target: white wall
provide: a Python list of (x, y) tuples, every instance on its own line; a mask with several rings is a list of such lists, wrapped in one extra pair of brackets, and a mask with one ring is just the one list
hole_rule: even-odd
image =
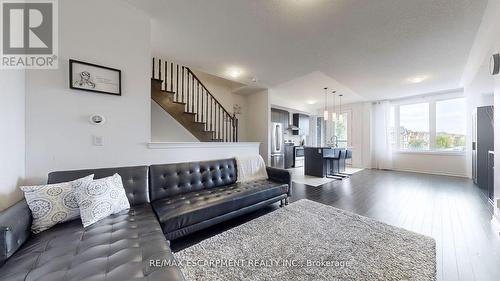
[(495, 183), (495, 197), (497, 201), (497, 207), (494, 212), (499, 214), (498, 203), (500, 196), (500, 156), (500, 118), (500, 114), (497, 113), (500, 106), (500, 75), (493, 77), (488, 72), (488, 67), (489, 59), (492, 54), (500, 52), (500, 26), (497, 21), (500, 16), (500, 1), (493, 0), (489, 0), (486, 10), (477, 34), (466, 65), (462, 79), (462, 83), (465, 89), (465, 93), (471, 103), (477, 102), (480, 105), (486, 105), (491, 104), (491, 97), (484, 97), (484, 94), (494, 93), (495, 121), (495, 139), (494, 143), (496, 156), (494, 165), (495, 173), (494, 177)]
[(234, 111), (233, 108), (235, 104), (241, 105), (242, 113), (236, 116), (239, 120), (238, 130), (239, 140), (244, 142), (247, 138), (246, 131), (246, 123), (248, 117), (246, 114), (248, 110), (247, 100), (245, 96), (236, 94), (234, 92), (241, 87), (245, 85), (235, 82), (219, 77), (202, 72), (193, 70), (195, 74), (202, 82), (207, 88), (210, 92), (229, 113), (233, 114)]
[(155, 102), (151, 99), (151, 142), (199, 142), (199, 140), (193, 135), (183, 126), (161, 107)]
[(393, 155), (393, 170), (416, 172), (434, 174), (466, 177), (465, 159), (465, 155), (450, 155), (431, 152), (430, 153), (420, 152), (413, 153), (411, 152), (395, 152)]
[(483, 63), (475, 77), (471, 80), (469, 84), (465, 85), (464, 91), (467, 108), (467, 122), (466, 157), (467, 169), (466, 173), (467, 177), (472, 178), (472, 114), (477, 107), (493, 105), (494, 101), (493, 97), (494, 87), (494, 77), (489, 74), (489, 57)]
[[(496, 201), (496, 207), (495, 211), (500, 221), (500, 156), (499, 158), (500, 152), (500, 115), (498, 112), (498, 108), (500, 108), (500, 75), (495, 78), (494, 103), (495, 112), (494, 121), (494, 145), (495, 149), (494, 168), (494, 194)], [(500, 53), (500, 45), (496, 45), (496, 51)]]
[(22, 194), (17, 186), (23, 183), (25, 175), (25, 75), (24, 71), (18, 70), (0, 70), (0, 148), (0, 210), (7, 208), (22, 198)]
[(248, 141), (261, 143), (260, 148), (260, 154), (268, 164), (270, 161), (270, 127), (271, 123), (270, 108), (270, 96), (268, 90), (264, 90), (248, 96), (246, 98), (248, 107), (247, 130), (247, 136), (246, 140)]
[[(150, 65), (151, 61), (150, 38), (150, 21), (148, 16), (122, 2), (92, 0), (88, 1), (67, 0), (59, 2), (59, 51), (59, 69), (51, 71), (30, 71), (27, 76), (27, 116), (27, 157), (26, 174), (30, 182), (44, 182), (48, 172), (55, 170), (161, 163), (167, 163), (230, 157), (237, 155), (257, 153), (258, 145), (250, 144), (209, 146), (202, 144), (185, 145), (152, 149), (148, 148), (150, 137), (151, 100), (150, 95)], [(72, 90), (68, 88), (68, 58), (81, 60), (112, 67), (122, 69), (122, 96), (115, 96)], [(101, 126), (91, 125), (88, 121), (88, 116), (94, 113), (103, 114), (108, 121)], [(92, 135), (103, 137), (104, 146), (92, 146)]]

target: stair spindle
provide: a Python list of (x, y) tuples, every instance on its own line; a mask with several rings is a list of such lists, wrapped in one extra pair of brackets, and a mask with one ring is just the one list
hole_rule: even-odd
[(168, 91), (168, 84), (171, 84), (168, 81), (168, 63), (169, 62), (165, 61), (165, 77), (164, 75), (163, 80), (165, 83), (165, 91)]
[(213, 123), (214, 125), (213, 120), (214, 122), (213, 114), (213, 99), (211, 96), (210, 101), (210, 131), (213, 131)]
[(189, 112), (189, 108), (190, 96), (190, 79), (189, 81), (190, 77), (190, 73), (188, 71), (187, 76), (187, 99), (186, 104), (187, 108), (187, 112)]
[(159, 77), (157, 77), (161, 80), (162, 79), (161, 74), (162, 76), (161, 65), (161, 59), (159, 59), (158, 67)]
[(181, 102), (184, 102), (184, 83), (185, 85), (184, 81), (185, 79), (184, 77), (185, 69), (183, 66), (181, 70), (182, 74), (181, 81), (182, 81), (181, 90)]
[(219, 112), (219, 139), (222, 139), (222, 112), (220, 106), (218, 106)]
[(206, 113), (204, 111), (204, 100), (203, 89), (204, 88), (200, 87), (200, 101), (201, 99), (200, 105), (201, 117), (200, 115), (201, 122), (202, 122), (205, 123), (204, 125), (204, 129), (205, 131), (205, 126), (206, 124), (204, 121), (205, 115)]
[(171, 62), (170, 65), (170, 91), (173, 92), (173, 80), (174, 82), (173, 75), (173, 62)]
[(152, 61), (152, 76), (154, 80), (155, 77), (155, 58), (153, 58)]
[(237, 140), (237, 120), (235, 115), (234, 114), (233, 121), (233, 127), (234, 133), (233, 138), (233, 142), (236, 142)]
[(200, 122), (200, 116), (201, 118), (200, 111), (200, 102), (199, 83), (197, 83), (197, 100), (196, 104), (197, 116), (197, 121)]
[(204, 93), (205, 99), (205, 118), (204, 122), (206, 123), (206, 130), (208, 130), (208, 96), (206, 92), (204, 91), (205, 95)]
[(175, 99), (178, 103), (179, 99), (179, 66), (180, 65), (176, 64), (176, 90)]
[(194, 78), (191, 74), (192, 79), (191, 83), (193, 84), (191, 84), (192, 88), (191, 86), (192, 90), (191, 93), (192, 97), (191, 102), (192, 100), (191, 105), (191, 112), (194, 112), (194, 95), (195, 97), (194, 92)]

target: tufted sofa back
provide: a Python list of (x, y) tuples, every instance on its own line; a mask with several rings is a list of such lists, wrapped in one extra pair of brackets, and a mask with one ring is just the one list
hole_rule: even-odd
[(122, 181), (128, 198), (131, 205), (135, 205), (150, 202), (149, 196), (148, 175), (148, 166), (136, 166), (134, 167), (121, 167), (113, 168), (93, 169), (79, 170), (63, 171), (51, 172), (48, 176), (48, 184), (58, 183), (70, 181), (87, 176), (87, 175), (94, 174), (94, 179), (97, 179), (107, 177), (117, 173), (122, 177)]
[(150, 199), (153, 201), (167, 197), (199, 190), (232, 184), (236, 182), (237, 174), (236, 163), (235, 159), (224, 159), (218, 160), (197, 162), (154, 165), (150, 165)]

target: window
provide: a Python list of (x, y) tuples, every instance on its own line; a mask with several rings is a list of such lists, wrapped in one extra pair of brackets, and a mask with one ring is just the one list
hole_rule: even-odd
[(324, 118), (323, 117), (319, 117), (317, 118), (316, 135), (316, 145), (319, 146), (323, 146), (322, 141), (324, 133), (324, 125), (323, 127), (324, 122)]
[(464, 98), (457, 98), (441, 99), (437, 98), (430, 98), (425, 102), (409, 104), (394, 105), (390, 113), (390, 123), (389, 130), (391, 141), (394, 149), (414, 151), (465, 152), (466, 130), (466, 107)]
[(396, 138), (395, 119), (395, 107), (393, 106), (390, 107), (389, 118), (389, 132), (390, 144), (392, 148), (395, 148), (396, 146)]
[(335, 116), (328, 120), (324, 122), (324, 136), (323, 134), (324, 145), (329, 145), (343, 148), (351, 146), (351, 124), (352, 126), (351, 117), (351, 111), (345, 111), (341, 113), (336, 112)]
[(430, 142), (429, 117), (429, 103), (419, 103), (417, 104), (404, 105), (400, 106), (400, 149), (411, 150), (428, 150)]
[(345, 112), (341, 114), (338, 114), (337, 119), (335, 123), (335, 134), (337, 138), (338, 147), (344, 148), (348, 147), (348, 114), (349, 113)]
[(435, 146), (436, 150), (447, 151), (465, 151), (466, 125), (465, 115), (466, 117), (466, 111), (464, 99), (460, 98), (461, 99), (454, 99), (439, 101), (436, 102), (436, 135)]

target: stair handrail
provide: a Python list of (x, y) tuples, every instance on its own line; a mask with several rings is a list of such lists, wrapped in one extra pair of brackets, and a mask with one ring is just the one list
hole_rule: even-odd
[(184, 66), (188, 71), (197, 81), (206, 91), (213, 99), (224, 111), (229, 117), (233, 119), (237, 117), (234, 115), (232, 116), (224, 107), (211, 93), (208, 89), (203, 83), (189, 67), (185, 66)]
[[(152, 79), (156, 79), (163, 82), (162, 89), (174, 93), (173, 101), (182, 103), (186, 106), (185, 111), (196, 114), (195, 122), (203, 122), (205, 125), (204, 129), (208, 131), (213, 131), (214, 135), (213, 139), (238, 142), (238, 120), (236, 116), (236, 111), (232, 114), (226, 109), (189, 67), (175, 63), (175, 70), (174, 67), (174, 62), (170, 60), (170, 72), (167, 60), (163, 60), (164, 64), (164, 79), (162, 79), (162, 59), (153, 57), (152, 60)], [(158, 72), (156, 72), (156, 61), (157, 59)], [(195, 82), (198, 89), (195, 94)], [(191, 80), (191, 92), (189, 80)], [(158, 73), (158, 79), (155, 77)], [(179, 67), (181, 71), (179, 75)], [(184, 74), (186, 74), (186, 82)], [(170, 86), (170, 91), (167, 87)], [(206, 102), (204, 107), (203, 102)], [(186, 93), (186, 100), (184, 97)]]

